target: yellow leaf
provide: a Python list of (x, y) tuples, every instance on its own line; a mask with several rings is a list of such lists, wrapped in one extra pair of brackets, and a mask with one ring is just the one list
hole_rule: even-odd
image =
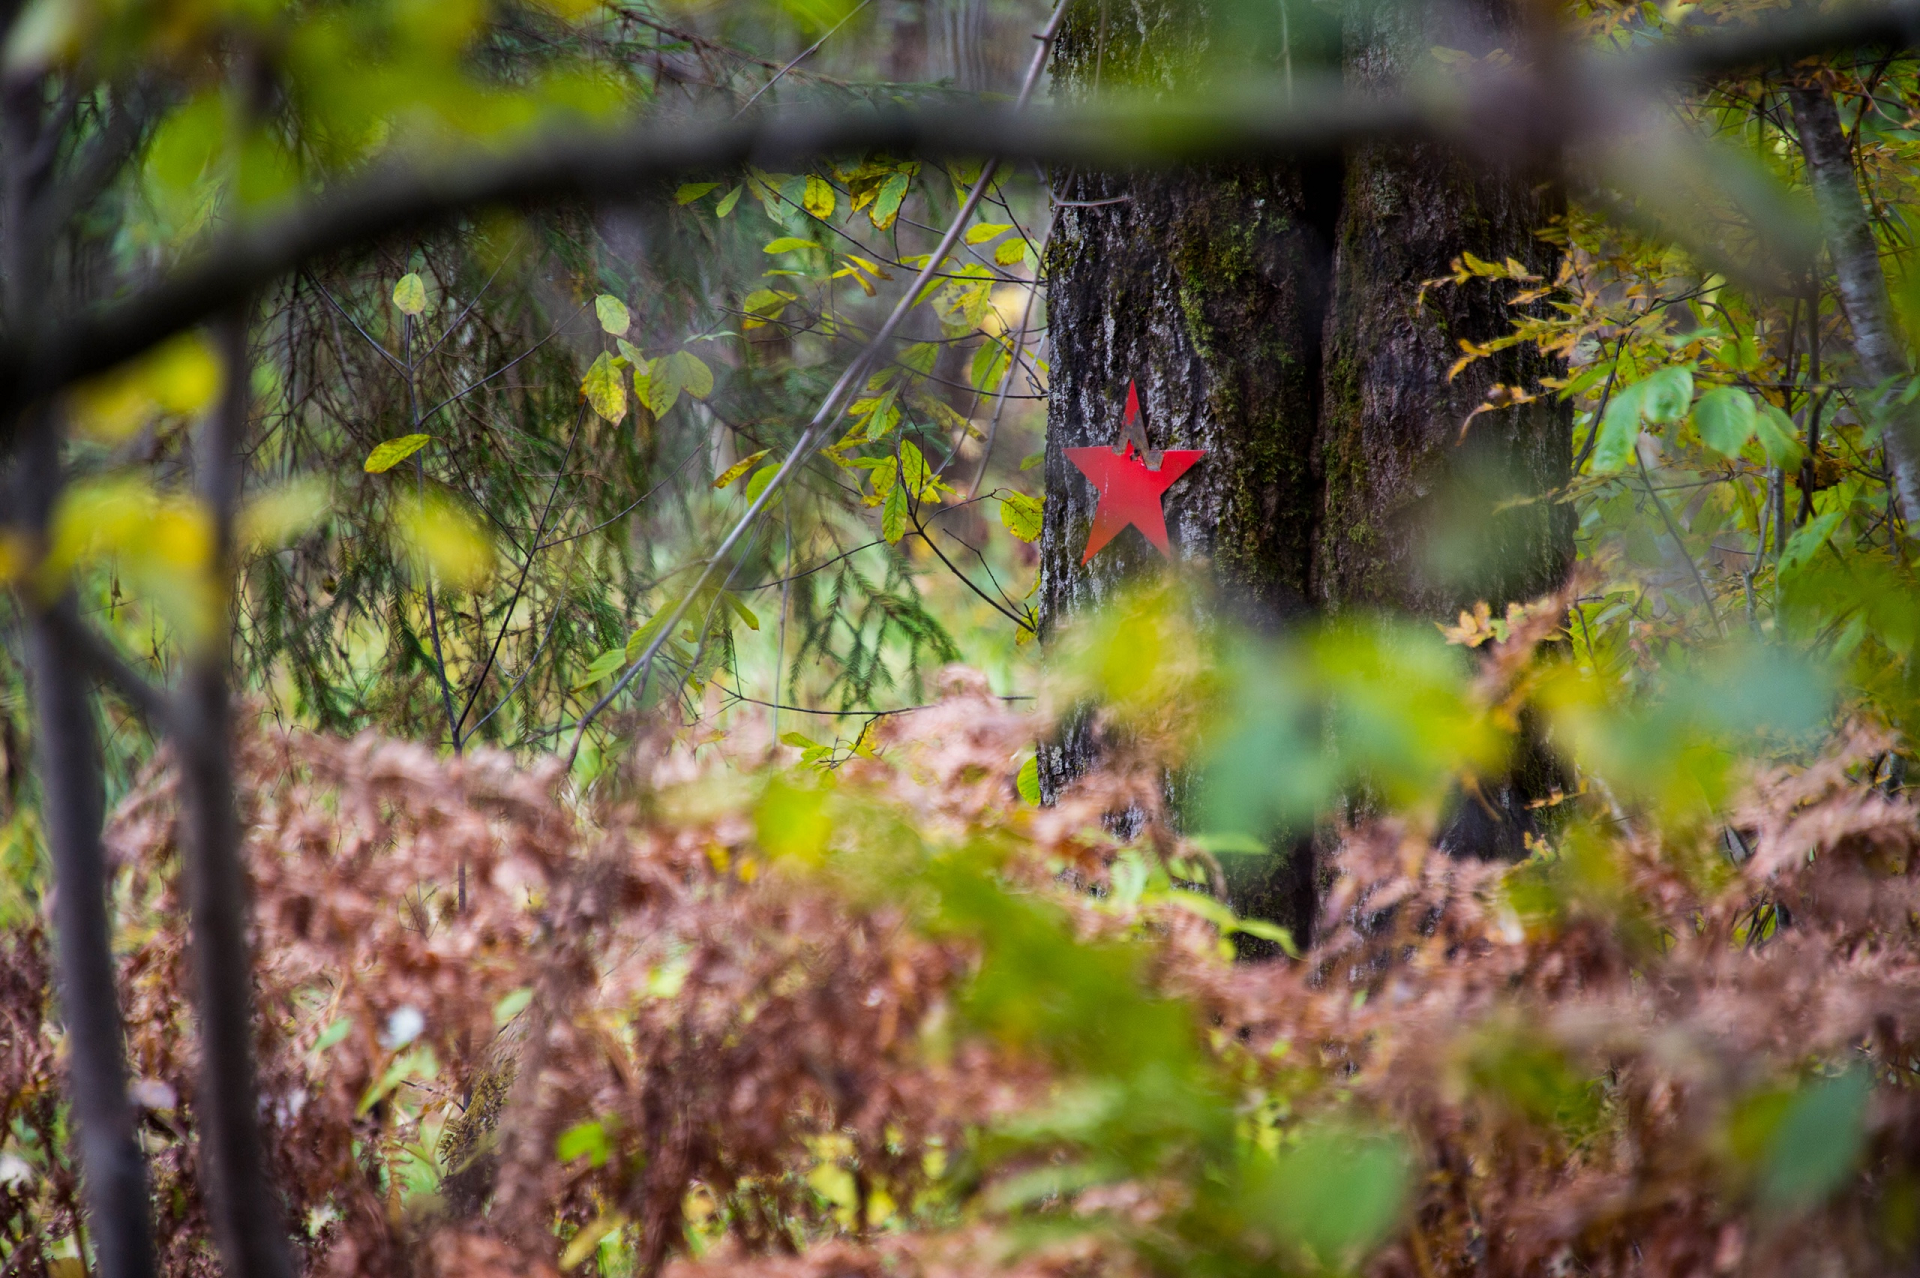
[(494, 564), (494, 547), (488, 532), (473, 515), (437, 492), (420, 495), (408, 492), (402, 498), (395, 527), (402, 544), (398, 549), (415, 556), (448, 583), (471, 590), (490, 577)]
[(393, 290), (392, 299), (395, 306), (407, 315), (417, 317), (425, 311), (427, 304), (427, 297), (422, 279), (419, 274), (410, 272), (400, 279)]
[(969, 229), (965, 236), (966, 242), (971, 245), (977, 245), (997, 237), (1014, 228), (1012, 223), (986, 223), (977, 225)]
[(1010, 492), (1001, 498), (1000, 515), (1003, 525), (1012, 536), (1029, 543), (1036, 542), (1041, 534), (1043, 522), (1044, 499), (1016, 492)]
[(365, 473), (384, 473), (431, 442), (431, 435), (415, 433), (383, 441), (372, 449), (363, 465)]
[(39, 568), (39, 589), (50, 597), (61, 588), (73, 567), (109, 557), (116, 561), (137, 596), (145, 599), (193, 645), (213, 637), (224, 610), (224, 592), (210, 574), (214, 545), (212, 520), (204, 507), (191, 497), (158, 491), (135, 479), (117, 479), (77, 485), (63, 496), (53, 515), (47, 556)]
[(312, 528), (326, 513), (330, 503), (326, 486), (316, 479), (294, 481), (259, 494), (249, 501), (238, 517), (236, 532), (240, 543), (255, 550), (274, 548), (285, 544)]
[(224, 374), (221, 362), (208, 341), (198, 333), (178, 336), (136, 360), (78, 386), (69, 396), (68, 405), (75, 429), (104, 442), (119, 443), (132, 436), (160, 414), (194, 417), (210, 408), (222, 390)]
[(1024, 260), (1028, 251), (1028, 246), (1024, 240), (1016, 238), (1007, 240), (995, 248), (994, 258), (997, 263), (1006, 266), (1016, 265)]
[(803, 203), (806, 212), (815, 217), (824, 220), (832, 216), (836, 207), (836, 192), (828, 182), (817, 176), (809, 175), (806, 180)]
[(596, 359), (583, 380), (581, 390), (596, 414), (608, 422), (618, 422), (625, 418), (627, 407), (626, 383), (622, 367), (623, 361), (603, 352)]
[(724, 489), (750, 471), (769, 454), (770, 449), (762, 449), (738, 461), (714, 480), (713, 488)]
[(606, 332), (617, 337), (627, 333), (631, 325), (631, 317), (628, 308), (620, 299), (608, 294), (602, 294), (595, 298), (596, 314), (601, 325)]
[(580, 1266), (592, 1257), (607, 1236), (625, 1224), (627, 1217), (618, 1213), (602, 1215), (582, 1228), (569, 1243), (559, 1259), (559, 1268), (562, 1273), (568, 1272)]

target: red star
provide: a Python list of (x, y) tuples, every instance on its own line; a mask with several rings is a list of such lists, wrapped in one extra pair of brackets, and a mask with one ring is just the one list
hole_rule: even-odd
[[(1162, 494), (1203, 456), (1206, 450), (1164, 449), (1158, 471), (1149, 467), (1144, 458), (1134, 454), (1134, 441), (1127, 437), (1124, 451), (1117, 453), (1109, 446), (1070, 448), (1063, 451), (1097, 488), (1099, 499), (1083, 560), (1083, 565), (1127, 525), (1135, 526), (1163, 555), (1172, 558), (1162, 507)], [(1137, 392), (1130, 383), (1123, 439), (1139, 415)]]

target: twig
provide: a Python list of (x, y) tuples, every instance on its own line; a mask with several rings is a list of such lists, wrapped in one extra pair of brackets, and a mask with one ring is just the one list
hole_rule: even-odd
[(1665, 502), (1653, 485), (1644, 458), (1635, 445), (1636, 460), (1647, 491), (1655, 504), (1666, 526), (1695, 580), (1716, 630), (1724, 638), (1725, 632), (1713, 603), (1712, 595), (1699, 568), (1685, 543), (1684, 539)]
[(831, 36), (870, 4), (872, 0), (859, 0), (861, 2), (830, 28), (815, 42), (779, 69), (768, 81), (755, 91), (735, 114), (736, 118), (754, 105), (760, 97), (803, 61), (819, 50)]
[[(716, 549), (639, 658), (630, 664), (617, 683), (581, 717), (565, 766), (571, 771), (589, 726), (636, 676), (651, 669), (652, 661), (714, 569), (753, 526), (793, 473), (810, 457), (826, 427), (839, 417), (846, 393), (860, 383), (928, 282), (928, 278), (951, 250), (994, 177), (999, 160), (989, 158), (942, 239), (871, 340), (841, 374), (792, 449), (767, 484)], [(1061, 0), (1050, 19), (1015, 106), (1023, 107), (1037, 82), (1069, 1)]]
[(69, 605), (60, 605), (48, 611), (47, 622), (81, 662), (116, 690), (141, 717), (151, 731), (168, 731), (172, 710), (168, 689), (157, 687), (121, 658), (107, 642), (82, 621)]
[(529, 548), (525, 554), (519, 576), (502, 617), (500, 628), (462, 709), (458, 720), (453, 725), (453, 743), (456, 756), (461, 748), (460, 731), (478, 696), (512, 622), (512, 614), (520, 599), (532, 565), (540, 549), (540, 542), (589, 407), (582, 401), (566, 450), (558, 467)]

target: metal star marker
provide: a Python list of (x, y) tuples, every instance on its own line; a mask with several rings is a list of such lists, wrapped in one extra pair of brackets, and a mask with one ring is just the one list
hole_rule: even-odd
[[(1103, 446), (1064, 449), (1068, 458), (1096, 486), (1098, 502), (1082, 564), (1086, 562), (1129, 524), (1137, 528), (1164, 557), (1172, 558), (1162, 508), (1162, 494), (1204, 455), (1206, 450), (1168, 448), (1151, 467), (1143, 429), (1138, 425), (1140, 413), (1136, 386), (1130, 382), (1121, 436), (1125, 449)], [(1134, 455), (1136, 438), (1142, 455)]]

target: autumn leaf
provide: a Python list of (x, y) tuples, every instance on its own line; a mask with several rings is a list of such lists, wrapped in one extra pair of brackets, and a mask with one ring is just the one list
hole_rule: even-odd
[(714, 480), (713, 485), (714, 489), (724, 489), (752, 470), (762, 460), (768, 455), (770, 449), (761, 449), (741, 459), (727, 469)]
[(408, 316), (418, 317), (426, 310), (427, 298), (421, 275), (409, 272), (397, 282), (393, 290), (392, 299), (395, 306)]
[(806, 212), (816, 218), (823, 220), (831, 217), (837, 205), (836, 192), (828, 182), (817, 176), (809, 175), (806, 179), (803, 203)]
[(888, 544), (897, 544), (904, 535), (907, 525), (907, 508), (905, 487), (897, 482), (889, 489), (883, 507), (881, 528), (883, 537)]
[(608, 294), (601, 294), (595, 300), (595, 307), (598, 319), (603, 329), (609, 334), (617, 337), (627, 333), (631, 325), (631, 317), (628, 308), (620, 299)]
[(603, 352), (590, 367), (581, 385), (581, 391), (596, 414), (608, 422), (619, 422), (625, 417), (627, 409), (627, 394), (623, 360)]
[(427, 445), (432, 438), (429, 434), (417, 433), (394, 438), (381, 442), (372, 449), (362, 466), (366, 473), (376, 474), (386, 472)]
[(1035, 543), (1041, 534), (1043, 523), (1044, 499), (1016, 492), (1009, 492), (1000, 498), (1000, 516), (1002, 524), (1013, 537), (1028, 543)]
[(873, 226), (880, 231), (888, 229), (893, 225), (910, 184), (910, 175), (902, 171), (895, 171), (882, 182), (868, 215)]

